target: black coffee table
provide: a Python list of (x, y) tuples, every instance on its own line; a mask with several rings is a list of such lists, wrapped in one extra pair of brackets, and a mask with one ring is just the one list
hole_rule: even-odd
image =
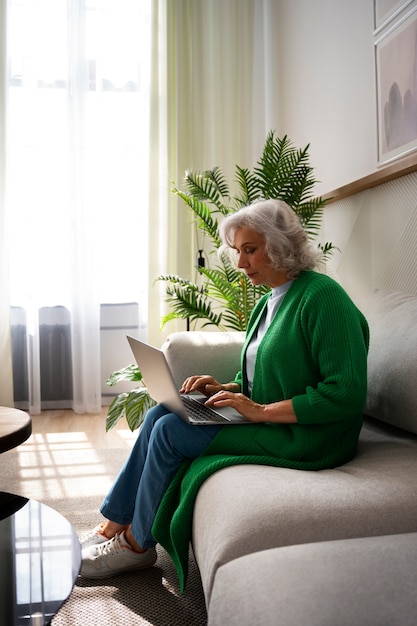
[(0, 626), (43, 626), (50, 623), (51, 619), (69, 596), (79, 572), (81, 561), (81, 550), (78, 538), (69, 522), (60, 514), (51, 508), (36, 501), (0, 491)]

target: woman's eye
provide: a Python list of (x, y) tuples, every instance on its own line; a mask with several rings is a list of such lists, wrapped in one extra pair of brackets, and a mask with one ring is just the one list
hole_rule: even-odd
[(246, 248), (239, 250), (235, 249), (236, 254), (238, 255), (243, 254), (248, 255), (252, 254), (257, 250), (254, 248)]

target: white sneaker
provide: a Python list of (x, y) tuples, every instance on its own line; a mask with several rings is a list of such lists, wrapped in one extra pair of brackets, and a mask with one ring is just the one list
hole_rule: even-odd
[(111, 577), (120, 573), (149, 568), (156, 562), (157, 556), (155, 548), (151, 548), (142, 553), (136, 552), (126, 544), (123, 531), (120, 535), (116, 534), (113, 538), (105, 542), (85, 548), (82, 552), (82, 563), (80, 576), (87, 578), (96, 579)]
[(103, 524), (100, 524), (92, 530), (88, 532), (79, 539), (82, 549), (88, 548), (94, 545), (100, 544), (108, 541), (110, 539), (103, 533)]

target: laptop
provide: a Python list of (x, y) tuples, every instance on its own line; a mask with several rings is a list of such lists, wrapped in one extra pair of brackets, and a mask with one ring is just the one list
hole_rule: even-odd
[(204, 403), (207, 398), (202, 394), (180, 394), (177, 388), (164, 353), (158, 349), (128, 335), (127, 338), (150, 395), (157, 402), (164, 405), (167, 409), (176, 414), (189, 424), (196, 425), (220, 425), (249, 424), (252, 423), (231, 407), (218, 408), (208, 407)]

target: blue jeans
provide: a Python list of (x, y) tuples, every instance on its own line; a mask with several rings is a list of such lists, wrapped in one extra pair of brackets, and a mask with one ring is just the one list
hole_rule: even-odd
[(197, 458), (208, 446), (223, 426), (191, 426), (176, 415), (170, 412), (160, 404), (149, 410), (140, 429), (138, 438), (119, 474), (99, 510), (107, 519), (122, 525), (131, 525), (132, 534), (142, 548), (150, 548), (156, 543), (150, 531), (159, 505), (170, 483), (183, 460)]

